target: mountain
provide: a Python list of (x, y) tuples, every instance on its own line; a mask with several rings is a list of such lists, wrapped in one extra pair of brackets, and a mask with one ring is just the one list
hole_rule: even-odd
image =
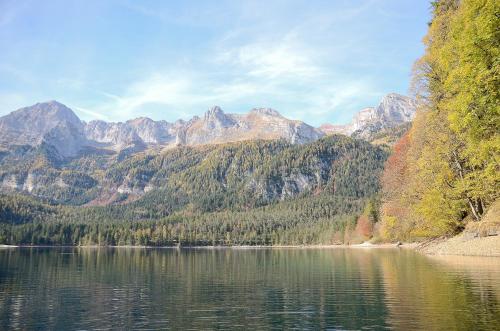
[(118, 123), (80, 121), (70, 109), (57, 102), (48, 102), (21, 109), (1, 118), (0, 145), (0, 243), (48, 244), (173, 245), (180, 242), (194, 245), (221, 244), (292, 244), (338, 242), (338, 238), (350, 238), (338, 233), (354, 227), (352, 222), (379, 189), (379, 177), (387, 156), (386, 150), (362, 140), (340, 135), (325, 137), (322, 132), (302, 122), (287, 119), (271, 108), (256, 108), (245, 114), (228, 114), (218, 107), (211, 108), (203, 116), (172, 123), (141, 118)]
[(184, 129), (182, 138), (180, 142), (187, 145), (198, 145), (209, 142), (212, 143), (218, 143), (260, 139), (270, 140), (271, 139), (284, 139), (291, 143), (297, 143), (301, 144), (317, 140), (324, 135), (318, 130), (300, 121), (295, 121), (287, 119), (273, 109), (265, 108), (252, 109), (248, 114), (226, 114), (218, 107), (213, 107), (205, 114), (203, 118), (195, 118), (188, 123)]
[(408, 97), (393, 93), (385, 96), (381, 101), (377, 107), (371, 107), (363, 109), (357, 113), (349, 124), (343, 125), (337, 125), (325, 124), (319, 127), (319, 130), (328, 135), (337, 133), (340, 134), (351, 135), (358, 138), (372, 140), (373, 136), (385, 130), (397, 127), (401, 125), (412, 121), (416, 112), (416, 104), (414, 100)]
[(268, 108), (255, 108), (245, 114), (227, 114), (218, 106), (211, 107), (202, 117), (195, 116), (188, 121), (179, 120), (173, 123), (161, 120), (157, 121), (144, 117), (138, 118), (124, 122), (108, 122), (97, 120), (86, 123), (80, 120), (71, 109), (56, 101), (41, 103), (20, 109), (0, 118), (0, 147), (7, 148), (11, 145), (20, 145), (37, 146), (44, 144), (52, 146), (61, 158), (76, 157), (79, 153), (98, 150), (116, 152), (125, 156), (151, 148), (171, 148), (178, 145), (193, 146), (262, 139), (267, 140), (282, 139), (293, 144), (301, 144), (314, 141), (325, 135), (342, 134), (371, 141), (382, 133), (391, 135), (391, 129), (411, 121), (415, 113), (415, 102), (410, 98), (393, 93), (385, 96), (377, 107), (363, 109), (355, 115), (351, 123), (346, 125), (325, 124), (317, 129), (303, 122), (285, 118), (278, 111)]
[[(332, 184), (335, 192), (340, 193), (345, 185), (353, 187), (353, 196), (365, 196), (364, 191), (374, 192), (377, 182), (376, 174), (366, 173), (367, 166), (381, 169), (386, 153), (366, 142), (340, 136), (333, 136), (302, 145), (291, 144), (283, 140), (266, 141), (262, 140), (198, 146), (179, 146), (161, 151), (149, 150), (123, 158), (118, 154), (103, 154), (97, 150), (69, 159), (60, 159), (52, 145), (42, 145), (33, 147), (21, 146), (0, 153), (0, 191), (5, 193), (22, 192), (58, 203), (79, 205), (83, 204), (98, 205), (112, 204), (123, 200), (130, 201), (138, 199), (153, 191), (168, 189), (176, 195), (184, 191), (186, 196), (201, 196), (210, 192), (219, 197), (217, 203), (224, 203), (224, 194), (232, 202), (239, 194), (242, 202), (248, 204), (252, 201), (267, 203), (306, 193), (324, 189)], [(334, 181), (328, 185), (329, 177)]]
[(56, 101), (50, 101), (45, 103), (38, 103), (30, 107), (22, 108), (9, 114), (0, 118), (0, 145), (38, 145), (44, 142), (59, 145), (63, 151), (72, 155), (72, 151), (64, 150), (70, 146), (79, 149), (85, 142), (85, 138), (83, 134), (84, 125), (74, 113), (71, 109)]
[(170, 145), (176, 143), (176, 136), (179, 126), (163, 121), (154, 121), (148, 118), (142, 117), (122, 123), (110, 123), (102, 121), (92, 121), (85, 125), (84, 132), (91, 145), (98, 147), (109, 148), (113, 150), (119, 151), (132, 146)]
[[(83, 205), (104, 205), (127, 202), (139, 199), (150, 192), (166, 189), (189, 193), (216, 189), (209, 187), (188, 187), (194, 178), (203, 171), (194, 167), (209, 163), (216, 171), (202, 181), (206, 185), (217, 179), (216, 187), (229, 185), (228, 181), (237, 176), (248, 180), (230, 188), (235, 195), (245, 192), (245, 196), (251, 196), (267, 203), (322, 189), (322, 181), (350, 161), (337, 159), (333, 166), (331, 158), (308, 156), (306, 164), (294, 166), (283, 162), (295, 162), (305, 148), (324, 148), (323, 133), (300, 121), (289, 120), (275, 110), (268, 108), (256, 108), (245, 114), (228, 114), (215, 105), (201, 117), (196, 116), (188, 121), (179, 120), (173, 123), (158, 121), (143, 117), (120, 123), (99, 121), (83, 122), (67, 107), (55, 100), (20, 109), (0, 119), (0, 192), (11, 193), (22, 192), (60, 204)], [(387, 95), (377, 108), (370, 108), (358, 114), (349, 129), (353, 136), (361, 135), (370, 128), (377, 128), (377, 140), (387, 141), (396, 124), (411, 119), (412, 109), (406, 106), (413, 103), (408, 99), (397, 95)], [(361, 147), (349, 139), (335, 136), (329, 140), (345, 154)], [(248, 154), (251, 161), (242, 159), (238, 162), (250, 162), (242, 172), (233, 173), (233, 168), (242, 166), (233, 158), (243, 157), (239, 153)], [(182, 190), (171, 185), (178, 180), (176, 175), (188, 168), (190, 175), (184, 174)], [(333, 131), (347, 133), (346, 127), (332, 126)], [(332, 151), (336, 158), (340, 158), (341, 152)], [(262, 149), (267, 150), (265, 158), (260, 154)], [(262, 143), (258, 141), (272, 141), (277, 143)], [(346, 180), (345, 174), (337, 182)], [(221, 165), (219, 158), (226, 161)], [(357, 182), (351, 177), (350, 183)], [(252, 146), (247, 151), (245, 145)], [(284, 169), (287, 173), (279, 174)]]
[(383, 149), (361, 140), (335, 135), (304, 144), (294, 144), (281, 140), (262, 140), (194, 146), (179, 146), (161, 150), (151, 149), (123, 158), (114, 153), (102, 154), (98, 150), (70, 159), (57, 159), (50, 145), (20, 146), (0, 153), (0, 243), (78, 244), (143, 245), (173, 245), (179, 242), (196, 245), (219, 244), (276, 244), (336, 242), (334, 232), (344, 229), (361, 212), (365, 204), (379, 189), (378, 179), (387, 156)]
[(82, 122), (69, 108), (55, 101), (51, 101), (20, 109), (0, 118), (0, 145), (5, 147), (13, 144), (36, 146), (45, 143), (54, 147), (61, 157), (73, 157), (83, 150), (94, 149), (103, 149), (116, 151), (131, 150), (136, 152), (151, 147), (172, 147), (178, 145), (194, 146), (199, 145), (261, 139), (283, 139), (291, 143), (307, 143), (318, 139), (324, 135), (322, 132), (302, 122), (287, 119), (274, 110), (266, 108), (254, 109), (246, 114), (226, 114), (220, 107), (216, 106), (208, 110), (203, 117), (194, 117), (188, 121), (179, 120), (174, 123), (163, 121), (156, 121), (144, 117), (124, 122), (112, 123), (101, 121)]

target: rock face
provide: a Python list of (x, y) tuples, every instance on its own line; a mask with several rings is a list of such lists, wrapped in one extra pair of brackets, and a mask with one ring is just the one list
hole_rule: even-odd
[(339, 125), (326, 123), (321, 125), (318, 129), (325, 134), (328, 135), (338, 134), (349, 135), (352, 133), (351, 126), (349, 125)]
[(35, 144), (39, 144), (47, 133), (59, 126), (70, 126), (76, 130), (80, 131), (84, 128), (82, 123), (72, 110), (61, 104), (55, 101), (50, 101), (45, 103), (38, 103), (30, 107), (22, 108), (0, 118), (0, 143), (4, 144), (6, 143), (10, 144), (14, 142), (20, 145), (25, 144), (30, 145)]
[(124, 151), (133, 152), (156, 146), (163, 147), (182, 145), (190, 146), (262, 139), (262, 140), (283, 139), (290, 143), (301, 144), (314, 141), (325, 135), (336, 133), (367, 139), (375, 133), (411, 121), (415, 113), (415, 102), (410, 98), (396, 94), (386, 95), (377, 107), (364, 109), (355, 115), (352, 122), (347, 125), (336, 125), (326, 124), (317, 129), (303, 122), (285, 118), (278, 111), (268, 108), (255, 108), (245, 114), (227, 114), (218, 106), (211, 107), (202, 117), (195, 116), (188, 121), (179, 120), (174, 123), (158, 121), (143, 117), (124, 122), (112, 123), (101, 121), (82, 122), (69, 107), (55, 101), (40, 103), (20, 109), (0, 118), (0, 146), (21, 145), (37, 146), (45, 143), (53, 147), (60, 157), (74, 157), (84, 149), (103, 149), (119, 152)]
[(101, 148), (119, 151), (127, 149), (135, 151), (154, 146), (198, 145), (260, 139), (283, 139), (292, 143), (306, 143), (316, 140), (325, 134), (320, 131), (300, 121), (296, 121), (287, 119), (274, 110), (266, 108), (253, 109), (247, 114), (225, 114), (220, 107), (215, 106), (208, 110), (202, 118), (196, 116), (186, 122), (181, 120), (171, 123), (164, 121), (156, 121), (144, 117), (131, 120), (126, 122), (112, 123), (101, 121), (82, 122), (69, 108), (55, 101), (44, 103), (39, 103), (33, 106), (20, 109), (0, 118), (0, 145), (4, 146), (13, 145), (24, 145), (37, 146), (43, 143), (51, 145), (63, 157), (73, 157), (86, 148)]
[(226, 114), (218, 107), (213, 107), (207, 112), (203, 118), (195, 118), (186, 124), (183, 144), (189, 145), (197, 145), (205, 143), (218, 143), (260, 139), (268, 140), (271, 139), (284, 139), (289, 142), (301, 144), (317, 140), (324, 135), (322, 132), (300, 121), (289, 120), (282, 116), (277, 111), (267, 108), (252, 109), (248, 114)]
[(360, 138), (367, 139), (372, 135), (385, 129), (395, 127), (413, 120), (416, 110), (416, 104), (414, 100), (408, 97), (393, 93), (385, 96), (381, 101), (377, 107), (372, 107), (366, 108), (357, 113), (349, 124), (345, 125), (338, 125), (324, 124), (319, 129), (326, 134), (332, 134), (336, 133), (355, 136)]
[(85, 127), (85, 135), (90, 142), (94, 142), (96, 146), (107, 147), (116, 150), (121, 150), (128, 147), (139, 145), (166, 145), (175, 143), (176, 133), (174, 129), (174, 125), (164, 121), (154, 121), (148, 118), (139, 118), (123, 123), (110, 123), (102, 121), (91, 121)]
[(38, 103), (32, 106), (20, 109), (0, 118), (0, 145), (29, 145), (33, 146), (45, 143), (54, 146), (61, 156), (74, 156), (83, 146), (87, 145), (87, 141), (84, 135), (84, 125), (74, 113), (71, 109), (56, 101), (51, 101), (44, 103)]

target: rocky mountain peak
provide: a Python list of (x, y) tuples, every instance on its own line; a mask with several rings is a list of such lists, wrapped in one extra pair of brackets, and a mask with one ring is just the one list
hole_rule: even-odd
[(251, 110), (250, 113), (262, 115), (272, 116), (277, 117), (282, 117), (282, 115), (277, 111), (271, 108), (255, 108)]
[(227, 114), (218, 106), (211, 107), (202, 117), (194, 116), (188, 121), (179, 120), (173, 123), (165, 121), (156, 121), (146, 117), (141, 117), (124, 122), (109, 122), (94, 120), (87, 123), (80, 121), (70, 108), (56, 101), (49, 101), (20, 109), (0, 118), (0, 145), (7, 146), (17, 144), (36, 146), (46, 144), (55, 148), (61, 156), (75, 156), (87, 150), (104, 150), (107, 154), (110, 150), (118, 152), (125, 150), (134, 152), (152, 147), (166, 147), (178, 145), (198, 145), (260, 139), (284, 139), (292, 143), (300, 144), (314, 141), (322, 137), (324, 133), (303, 122), (287, 119), (274, 109), (268, 108), (256, 108), (245, 114)]
[(412, 120), (415, 114), (416, 108), (416, 104), (414, 100), (408, 97), (394, 93), (392, 93), (385, 96), (381, 101), (376, 110), (378, 117), (383, 118), (386, 122), (391, 123), (400, 123), (407, 122)]
[(338, 125), (326, 123), (327, 124), (323, 124), (317, 129), (327, 135), (339, 134), (350, 135), (350, 129), (351, 128), (346, 125)]
[(19, 109), (11, 114), (13, 118), (21, 119), (22, 118), (27, 119), (25, 120), (41, 119), (53, 121), (66, 121), (74, 125), (80, 125), (81, 123), (80, 119), (77, 116), (72, 110), (63, 104), (55, 100), (51, 100), (46, 102), (38, 103), (32, 106)]
[(235, 121), (229, 116), (224, 113), (222, 109), (218, 106), (213, 106), (205, 113), (204, 118), (204, 127), (207, 129), (212, 129), (229, 127), (234, 125)]
[(147, 117), (139, 117), (134, 119), (133, 119), (126, 122), (127, 123), (134, 126), (149, 125), (150, 125), (156, 122)]
[(40, 143), (45, 135), (57, 126), (68, 125), (78, 131), (83, 131), (83, 124), (72, 110), (64, 105), (56, 101), (47, 101), (49, 102), (38, 103), (32, 106), (22, 108), (0, 118), (0, 144), (26, 144), (31, 145)]
[(326, 134), (332, 134), (336, 133), (350, 135), (354, 135), (361, 138), (366, 138), (375, 133), (387, 128), (391, 128), (412, 121), (416, 111), (416, 102), (411, 98), (395, 93), (390, 93), (383, 97), (377, 107), (368, 107), (361, 110), (353, 116), (351, 123), (344, 125), (324, 125), (319, 128)]
[(206, 113), (205, 114), (205, 118), (215, 117), (219, 116), (224, 115), (224, 113), (222, 109), (219, 106), (215, 105), (208, 109)]

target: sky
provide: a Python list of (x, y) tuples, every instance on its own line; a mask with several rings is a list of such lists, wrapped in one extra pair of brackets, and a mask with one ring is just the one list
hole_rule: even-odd
[(410, 82), (412, 64), (424, 51), (422, 42), (430, 16), (430, 5), (428, 0), (266, 0), (259, 1), (241, 0), (156, 1), (111, 0), (0, 0), (0, 116), (19, 108), (48, 100), (56, 100), (72, 108), (82, 120), (123, 121), (142, 116), (173, 121), (203, 114), (211, 106), (218, 105), (227, 113), (242, 113), (256, 107), (271, 107), (289, 118), (302, 120), (313, 125), (349, 122), (354, 113), (365, 107), (376, 105), (385, 94), (393, 92), (407, 94)]

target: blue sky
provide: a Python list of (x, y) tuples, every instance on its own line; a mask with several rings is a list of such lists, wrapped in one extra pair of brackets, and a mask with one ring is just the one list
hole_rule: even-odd
[(354, 113), (363, 107), (376, 105), (382, 96), (390, 92), (408, 93), (412, 63), (423, 53), (422, 38), (426, 32), (430, 6), (427, 0), (317, 0), (217, 1), (51, 0), (42, 1), (0, 0), (0, 115), (37, 102), (55, 99), (68, 105), (84, 120), (98, 119), (121, 121), (141, 116), (172, 121), (201, 114), (212, 105), (220, 105), (226, 112), (241, 113), (255, 107), (272, 107), (288, 117), (303, 120), (312, 124), (348, 122)]

